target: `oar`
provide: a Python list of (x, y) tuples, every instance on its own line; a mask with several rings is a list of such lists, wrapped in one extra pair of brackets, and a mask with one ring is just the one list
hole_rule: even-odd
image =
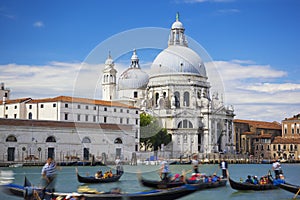
[(297, 199), (296, 198), (300, 192), (300, 187), (299, 189), (293, 198), (293, 199)]

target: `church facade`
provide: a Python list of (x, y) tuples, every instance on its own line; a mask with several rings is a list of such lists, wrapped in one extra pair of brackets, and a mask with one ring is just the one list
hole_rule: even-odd
[(215, 93), (211, 96), (210, 91), (211, 87), (204, 63), (199, 55), (189, 47), (184, 33), (185, 29), (177, 14), (176, 20), (172, 25), (169, 36), (168, 47), (159, 53), (151, 64), (151, 71), (149, 74), (142, 70), (139, 63), (139, 58), (135, 49), (131, 58), (131, 64), (119, 77), (118, 82), (116, 77), (117, 72), (114, 68), (114, 63), (110, 55), (105, 64), (102, 80), (102, 90), (103, 100), (117, 100), (131, 105), (159, 119), (162, 127), (167, 129), (168, 133), (172, 135), (172, 142), (163, 149), (169, 152), (171, 157), (176, 157), (198, 153), (207, 154), (221, 152), (234, 152), (233, 124), (234, 112), (233, 107), (225, 106), (222, 99), (220, 98), (223, 94)]

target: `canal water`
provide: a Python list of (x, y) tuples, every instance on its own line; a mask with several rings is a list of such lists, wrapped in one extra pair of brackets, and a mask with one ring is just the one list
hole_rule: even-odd
[[(276, 190), (262, 191), (257, 192), (255, 191), (237, 191), (232, 189), (228, 182), (226, 187), (212, 189), (199, 191), (188, 196), (181, 198), (183, 200), (192, 200), (196, 199), (207, 200), (221, 200), (234, 199), (238, 200), (245, 199), (262, 199), (266, 200), (285, 199), (293, 199), (294, 194), (288, 192), (280, 189)], [(140, 165), (138, 166), (124, 166), (125, 173), (118, 182), (105, 184), (93, 184), (87, 185), (91, 188), (95, 188), (99, 191), (108, 191), (112, 188), (117, 187), (121, 188), (125, 192), (134, 192), (146, 190), (150, 189), (139, 184), (137, 174), (140, 173), (144, 177), (148, 179), (159, 179), (158, 170), (160, 166), (152, 166)], [(259, 177), (266, 174), (272, 168), (271, 164), (233, 164), (228, 166), (231, 178), (235, 180), (245, 179), (247, 175), (256, 175)], [(78, 182), (75, 172), (75, 167), (62, 167), (58, 172), (58, 176), (56, 186), (56, 190), (60, 192), (72, 192), (77, 191), (77, 187), (84, 185)], [(0, 170), (13, 170), (15, 178), (14, 183), (23, 185), (25, 175), (35, 185), (40, 185), (40, 175), (41, 167), (21, 167), (19, 168), (0, 168)], [(300, 185), (300, 164), (283, 164), (283, 169), (286, 181), (295, 184)], [(96, 171), (101, 169), (103, 171), (111, 169), (111, 168), (103, 166), (82, 166), (77, 167), (79, 172), (82, 176), (93, 175)], [(215, 172), (219, 175), (221, 175), (221, 171), (217, 164), (200, 165), (200, 171), (209, 175)], [(180, 173), (184, 170), (189, 170), (193, 167), (190, 165), (171, 165), (170, 167), (173, 173)], [(12, 200), (23, 199), (14, 196), (10, 196), (2, 192), (0, 194), (0, 200)]]

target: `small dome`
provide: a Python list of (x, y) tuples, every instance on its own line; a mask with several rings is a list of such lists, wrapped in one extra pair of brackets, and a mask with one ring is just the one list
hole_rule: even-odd
[(199, 55), (191, 49), (187, 47), (183, 46), (177, 46), (179, 45), (173, 46), (174, 45), (170, 46), (164, 50), (157, 56), (152, 64), (151, 69), (151, 76), (159, 75), (186, 74), (194, 74), (199, 75), (203, 77), (207, 77), (205, 67)]
[(172, 25), (171, 29), (184, 29), (183, 24), (179, 21), (175, 21)]
[(145, 89), (147, 86), (149, 79), (149, 77), (147, 73), (143, 71), (139, 68), (128, 68), (127, 70), (122, 73), (119, 79), (118, 86), (119, 84), (119, 90), (132, 89)]
[(114, 61), (111, 56), (110, 51), (107, 60), (106, 58), (105, 64), (105, 68), (109, 68), (114, 66)]

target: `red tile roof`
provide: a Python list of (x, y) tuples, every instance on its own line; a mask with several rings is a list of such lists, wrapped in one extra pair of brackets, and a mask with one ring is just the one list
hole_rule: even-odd
[(299, 114), (292, 116), (294, 117), (288, 118), (286, 118), (282, 121), (295, 120), (300, 120), (300, 112)]
[[(21, 103), (27, 100), (30, 100), (29, 104), (30, 103), (37, 103), (56, 102), (62, 102), (77, 103), (81, 103), (97, 105), (108, 106), (122, 107), (126, 108), (130, 108), (134, 109), (134, 108), (138, 109), (136, 107), (127, 105), (125, 104), (114, 101), (108, 101), (93, 99), (82, 98), (66, 96), (57, 96), (59, 97), (49, 98), (38, 99), (24, 98), (20, 99), (8, 100), (7, 99), (6, 104)], [(0, 101), (0, 104), (4, 103), (2, 102), (4, 101)]]
[(273, 144), (300, 144), (300, 137), (294, 138), (285, 138), (278, 136), (277, 138), (276, 136), (272, 143)]
[(52, 121), (44, 120), (32, 120), (12, 119), (4, 119), (0, 118), (0, 126), (24, 126), (43, 127), (54, 127), (73, 128), (92, 128), (97, 129), (97, 128), (101, 129), (116, 130), (120, 130), (129, 131), (133, 129), (132, 125), (127, 125), (111, 124), (93, 123), (73, 122)]
[(234, 119), (234, 123), (242, 123), (249, 124), (249, 126), (252, 126), (256, 128), (267, 129), (272, 129), (281, 130), (282, 128), (281, 124), (277, 122), (272, 122), (258, 121), (248, 120)]

